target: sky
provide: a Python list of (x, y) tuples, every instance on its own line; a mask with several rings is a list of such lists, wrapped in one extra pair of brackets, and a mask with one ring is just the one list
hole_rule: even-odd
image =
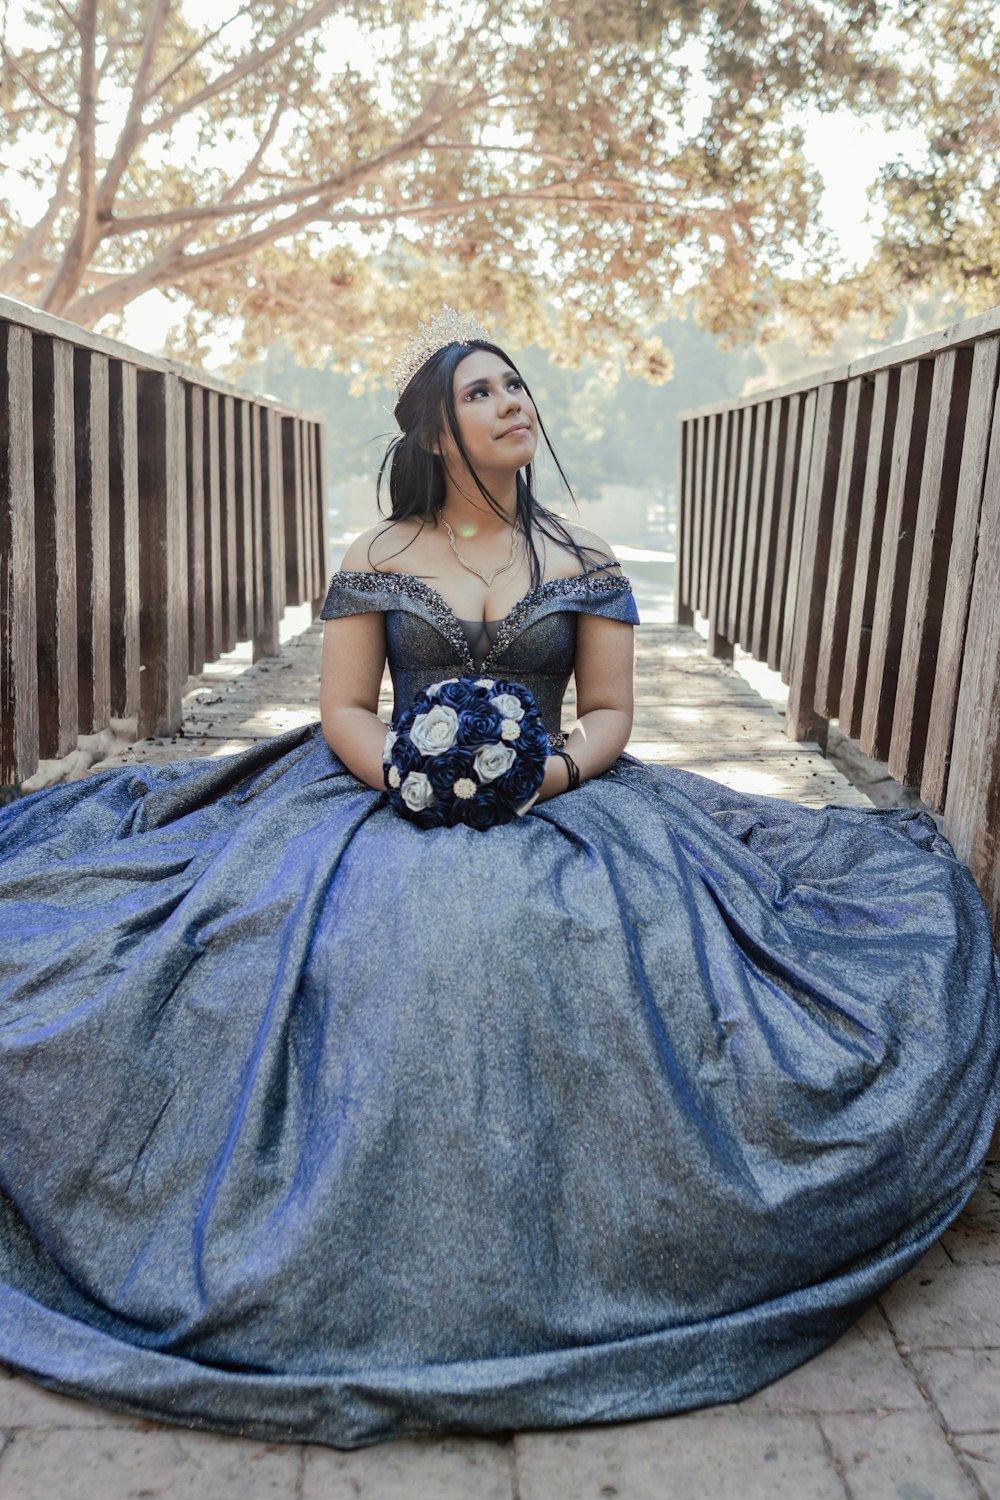
[[(875, 121), (856, 118), (845, 110), (828, 113), (807, 109), (798, 116), (805, 133), (805, 152), (825, 183), (821, 211), (825, 222), (838, 239), (846, 267), (861, 265), (868, 259), (879, 222), (867, 195), (882, 164), (899, 154), (909, 155), (919, 147), (919, 131), (887, 131)], [(111, 330), (128, 342), (152, 352), (162, 349), (169, 330), (178, 317), (178, 306), (156, 290), (137, 298)], [(15, 154), (8, 151), (0, 164), (0, 190), (26, 224), (31, 222), (44, 204), (44, 196), (23, 182)], [(372, 42), (350, 21), (331, 23), (328, 45), (342, 63), (346, 58), (367, 69), (372, 60)], [(31, 39), (17, 1), (8, 2), (2, 13), (8, 42), (15, 49)], [(203, 21), (218, 22), (233, 11), (232, 0), (182, 0)], [(109, 149), (117, 127), (116, 110), (108, 107), (98, 149)], [(232, 355), (227, 343), (221, 338), (207, 360), (210, 365), (224, 365)], [(691, 94), (690, 109), (696, 115), (700, 101), (697, 87)], [(234, 150), (241, 161), (245, 156), (245, 143), (235, 142)], [(238, 42), (237, 22), (230, 35)], [(683, 59), (696, 65), (697, 57)]]

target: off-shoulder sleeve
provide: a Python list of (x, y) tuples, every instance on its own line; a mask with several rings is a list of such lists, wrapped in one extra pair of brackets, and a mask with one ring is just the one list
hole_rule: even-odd
[(555, 610), (594, 614), (638, 626), (640, 621), (630, 581), (624, 573), (607, 571), (618, 566), (615, 562), (600, 564), (570, 579), (554, 581), (551, 587), (543, 584), (536, 614), (542, 615)]
[(396, 593), (391, 586), (392, 581), (387, 575), (361, 570), (345, 570), (333, 573), (325, 601), (320, 612), (320, 619), (327, 620), (364, 613), (383, 612), (399, 607)]

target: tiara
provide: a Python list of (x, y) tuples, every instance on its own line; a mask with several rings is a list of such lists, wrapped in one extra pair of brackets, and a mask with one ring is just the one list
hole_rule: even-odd
[(394, 364), (393, 373), (397, 396), (401, 396), (412, 377), (434, 353), (452, 343), (469, 344), (475, 341), (489, 341), (489, 332), (472, 314), (461, 314), (444, 303), (441, 312), (432, 318), (429, 324), (418, 323), (418, 332), (410, 337), (407, 345)]

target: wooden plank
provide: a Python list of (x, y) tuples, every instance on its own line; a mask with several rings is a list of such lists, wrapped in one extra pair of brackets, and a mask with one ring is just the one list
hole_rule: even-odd
[(19, 783), (36, 771), (39, 759), (36, 596), (35, 579), (35, 526), (32, 397), (32, 336), (25, 328), (0, 323), (0, 778), (4, 784)]
[(704, 490), (701, 544), (699, 560), (698, 607), (702, 616), (707, 618), (708, 613), (709, 579), (714, 533), (718, 523), (720, 482), (719, 453), (722, 418), (716, 414), (706, 418), (705, 486)]
[(975, 347), (960, 467), (934, 683), (921, 784), (921, 798), (939, 812), (944, 806), (968, 616), (975, 566), (979, 521), (987, 469), (995, 476), (1000, 475), (1000, 424), (997, 417), (998, 376), (1000, 372), (1000, 338), (989, 338)]
[(758, 559), (760, 549), (762, 497), (770, 432), (771, 409), (769, 403), (762, 403), (757, 407), (751, 465), (750, 487), (747, 497), (745, 542), (742, 574), (738, 640), (745, 650), (752, 651), (752, 632), (755, 607)]
[(206, 560), (205, 583), (206, 655), (209, 661), (216, 661), (223, 651), (222, 617), (222, 539), (219, 410), (219, 395), (214, 392), (206, 392), (205, 454), (205, 503), (206, 523), (205, 556)]
[(140, 542), (140, 646), (142, 661), (139, 724), (139, 736), (166, 734), (181, 726), (183, 696), (188, 664), (187, 516), (184, 400), (182, 383), (176, 375), (138, 371), (138, 410), (142, 441), (139, 448)]
[(228, 395), (221, 398), (220, 417), (221, 506), (221, 635), (222, 650), (228, 652), (234, 649), (238, 641), (237, 526), (237, 492), (235, 406), (233, 397)]
[(732, 660), (733, 644), (729, 629), (733, 542), (735, 530), (736, 498), (739, 481), (743, 424), (750, 419), (743, 410), (732, 411), (727, 447), (725, 523), (721, 541), (717, 604), (715, 612), (715, 631), (724, 648), (720, 655), (727, 660)]
[(930, 361), (918, 361), (901, 368), (892, 461), (880, 555), (860, 739), (863, 751), (874, 759), (887, 759), (894, 709), (913, 544), (928, 423), (933, 366)]
[(82, 733), (96, 733), (108, 726), (111, 713), (111, 644), (110, 633), (111, 607), (110, 583), (111, 577), (109, 518), (109, 377), (107, 356), (78, 348), (74, 354), (74, 397), (76, 505), (76, 555), (79, 727)]
[(707, 418), (699, 418), (695, 425), (694, 438), (694, 459), (693, 504), (691, 521), (690, 577), (688, 598), (692, 607), (696, 612), (700, 610), (699, 590), (702, 546), (706, 504), (705, 486), (706, 482), (706, 432)]
[(783, 445), (780, 456), (780, 488), (777, 510), (773, 585), (774, 597), (769, 615), (766, 659), (770, 670), (779, 671), (781, 666), (781, 646), (789, 579), (789, 564), (791, 551), (792, 519), (802, 439), (802, 420), (803, 398), (797, 394), (783, 399), (784, 418)]
[(316, 578), (317, 588), (313, 600), (313, 618), (318, 615), (325, 600), (329, 580), (327, 535), (328, 529), (326, 473), (324, 443), (325, 437), (324, 426), (314, 421), (311, 425), (316, 495), (316, 514), (317, 536), (316, 557), (317, 569)]
[(806, 393), (802, 410), (802, 427), (799, 457), (797, 467), (788, 562), (788, 581), (786, 586), (780, 655), (780, 669), (783, 681), (787, 684), (791, 679), (795, 622), (798, 596), (798, 587), (811, 466), (818, 394), (816, 390)]
[(798, 577), (788, 704), (786, 712), (786, 732), (791, 738), (825, 740), (826, 725), (815, 704), (816, 678), (833, 520), (846, 401), (846, 383), (822, 386), (817, 394), (817, 401)]
[[(234, 407), (237, 528), (236, 526), (237, 628), (239, 640), (252, 640), (255, 632), (256, 608), (255, 578), (257, 571), (254, 540), (255, 524), (251, 425), (253, 409), (248, 403), (239, 400)], [(259, 530), (259, 498), (258, 494), (258, 526)]]
[(125, 719), (139, 713), (141, 674), (140, 637), (138, 427), (137, 369), (113, 359), (109, 366), (109, 512), (111, 637), (111, 683), (112, 713)]
[(675, 622), (680, 625), (690, 625), (693, 621), (693, 610), (690, 592), (690, 567), (689, 563), (693, 474), (693, 424), (684, 422), (680, 428), (678, 447), (676, 495), (675, 600)]
[(307, 422), (302, 419), (296, 423), (298, 439), (301, 480), (302, 533), (303, 537), (303, 603), (311, 601), (314, 593), (313, 566), (313, 494), (311, 484)]
[(199, 386), (186, 386), (186, 435), (188, 548), (187, 553), (188, 577), (188, 669), (191, 675), (200, 674), (208, 658), (206, 651), (206, 517), (205, 494), (205, 393)]
[(898, 370), (877, 373), (874, 385), (860, 517), (858, 523), (838, 719), (843, 731), (854, 738), (860, 732), (883, 532), (886, 502), (892, 469), (892, 447), (898, 401)]
[(870, 379), (859, 377), (847, 383), (843, 434), (831, 533), (829, 566), (826, 584), (816, 677), (816, 708), (827, 720), (838, 715), (849, 620), (858, 531), (862, 506), (874, 387)]
[(301, 458), (296, 419), (284, 416), (281, 420), (281, 476), (283, 491), (283, 529), (285, 580), (285, 599), (294, 606), (302, 603), (305, 596), (302, 513)]
[(735, 490), (734, 518), (732, 530), (729, 586), (727, 606), (726, 635), (734, 643), (739, 640), (739, 625), (744, 574), (744, 560), (746, 541), (747, 517), (751, 479), (751, 460), (756, 426), (759, 419), (759, 406), (747, 408), (741, 428), (739, 459)]
[(720, 597), (722, 578), (723, 540), (729, 530), (732, 456), (732, 435), (735, 430), (735, 414), (725, 413), (720, 416), (718, 461), (716, 466), (715, 503), (716, 514), (712, 532), (712, 541), (709, 564), (707, 615), (709, 629), (708, 650), (711, 655), (721, 660), (731, 661), (733, 657), (733, 646), (720, 627)]
[(978, 546), (956, 714), (952, 759), (948, 781), (944, 827), (959, 857), (967, 861), (992, 909), (994, 935), (1000, 939), (1000, 869), (1000, 639), (1000, 610), (997, 606), (1000, 571), (1000, 404), (995, 408), (990, 458), (980, 516)]
[(75, 456), (73, 348), (67, 343), (36, 335), (33, 344), (33, 435), (39, 739), (39, 753), (42, 758), (59, 758), (76, 748), (78, 732), (77, 655)]
[(787, 403), (779, 399), (770, 403), (768, 420), (769, 440), (761, 499), (757, 568), (749, 648), (757, 660), (766, 660), (770, 618), (778, 605), (775, 587), (777, 532), (779, 505), (777, 495), (780, 469), (787, 440)]
[(905, 786), (920, 786), (925, 745), (932, 700), (948, 570), (948, 565), (974, 354), (966, 348), (944, 350), (934, 363), (927, 439), (915, 528), (908, 594), (901, 649), (901, 661), (890, 741), (888, 761), (891, 774)]
[(254, 428), (254, 482), (261, 495), (262, 606), (254, 639), (254, 661), (261, 656), (275, 656), (279, 654), (279, 625), (283, 608), (281, 593), (283, 579), (280, 534), (283, 529), (282, 448), (281, 419), (272, 411), (264, 407), (256, 409)]

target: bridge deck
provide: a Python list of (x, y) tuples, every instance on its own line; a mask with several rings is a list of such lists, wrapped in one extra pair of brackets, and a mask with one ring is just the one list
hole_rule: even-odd
[[(815, 744), (790, 741), (784, 734), (780, 714), (733, 669), (708, 657), (701, 636), (693, 629), (651, 623), (636, 629), (636, 711), (630, 751), (646, 761), (683, 767), (737, 788), (819, 805), (831, 802), (870, 806), (870, 800), (826, 759)], [(183, 730), (178, 736), (121, 743), (93, 764), (92, 770), (138, 761), (152, 762), (237, 752), (258, 740), (317, 719), (322, 624), (318, 620), (284, 643), (281, 657), (249, 662), (249, 647), (240, 648), (189, 681), (185, 697)], [(390, 686), (386, 675), (379, 710), (388, 721), (391, 704)], [(563, 724), (573, 721), (573, 699), (568, 697)]]

